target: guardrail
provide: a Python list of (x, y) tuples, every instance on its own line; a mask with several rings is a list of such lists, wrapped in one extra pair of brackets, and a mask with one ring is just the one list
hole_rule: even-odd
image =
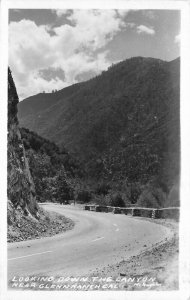
[(157, 218), (162, 218), (164, 219), (169, 218), (179, 220), (180, 208), (178, 207), (171, 207), (158, 209), (156, 208), (133, 207), (114, 207), (110, 206), (92, 205), (85, 205), (84, 209), (86, 210), (98, 212), (104, 212), (108, 213), (110, 212), (116, 214), (122, 214), (134, 216), (145, 217), (156, 219)]

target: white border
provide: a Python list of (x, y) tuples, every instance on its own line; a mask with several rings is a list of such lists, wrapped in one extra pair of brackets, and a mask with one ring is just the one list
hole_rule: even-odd
[(188, 1), (184, 0), (174, 1), (176, 0), (161, 0), (163, 1), (155, 0), (151, 0), (147, 1), (141, 0), (103, 0), (105, 1), (99, 0), (93, 1), (85, 0), (28, 0), (3, 0), (3, 2), (7, 2), (7, 6), (10, 8), (39, 8), (37, 9), (43, 8), (56, 9), (54, 8), (67, 9), (69, 8), (74, 9), (80, 8), (78, 9), (99, 9), (97, 8), (104, 9), (179, 9), (183, 8)]
[(0, 17), (1, 22), (0, 27), (0, 42), (1, 48), (0, 57), (1, 61), (0, 78), (1, 85), (0, 92), (0, 171), (0, 205), (0, 251), (0, 298), (3, 299), (2, 294), (4, 297), (7, 287), (7, 283), (6, 285), (7, 277), (7, 264), (4, 262), (7, 262), (6, 238), (7, 224), (7, 212), (6, 214), (7, 206), (7, 161), (6, 157), (7, 149), (7, 75), (8, 53), (8, 37), (7, 33), (8, 27), (8, 12), (6, 7), (1, 3), (1, 13)]
[(179, 265), (180, 283), (180, 289), (184, 294), (184, 299), (190, 299), (190, 232), (189, 227), (190, 197), (190, 131), (190, 115), (189, 117), (190, 107), (189, 87), (190, 79), (190, 2), (186, 1), (182, 11), (181, 26), (181, 80), (180, 84), (181, 92), (180, 110), (181, 128), (181, 172), (180, 189), (181, 209), (180, 228), (179, 232), (180, 236), (180, 261)]
[[(0, 254), (0, 295), (1, 299), (25, 299), (28, 297), (31, 299), (48, 299), (53, 296), (57, 299), (77, 299), (79, 300), (100, 297), (104, 299), (132, 299), (147, 300), (147, 298), (158, 300), (171, 299), (181, 299), (186, 300), (190, 295), (190, 240), (189, 236), (190, 192), (190, 125), (189, 121), (190, 119), (190, 99), (189, 95), (190, 73), (190, 1), (186, 0), (176, 1), (172, 0), (168, 1), (153, 1), (114, 0), (26, 0), (2, 0), (1, 5), (1, 72), (0, 85), (1, 89), (0, 110), (0, 133), (1, 137), (0, 144), (1, 188), (0, 207), (1, 215), (0, 219), (1, 225), (1, 245), (3, 245)], [(150, 291), (142, 292), (127, 292), (121, 291), (117, 292), (113, 291), (105, 292), (98, 291), (96, 292), (68, 292), (64, 291), (60, 292), (41, 292), (7, 291), (7, 276), (6, 263), (7, 259), (6, 236), (6, 190), (7, 184), (6, 180), (7, 170), (6, 152), (7, 118), (7, 76), (8, 54), (8, 8), (33, 8), (64, 9), (69, 8), (73, 9), (77, 8), (84, 9), (94, 8), (109, 9), (177, 9), (181, 10), (181, 78), (181, 152), (182, 156), (181, 163), (181, 210), (180, 233), (180, 290), (175, 292), (154, 292)]]

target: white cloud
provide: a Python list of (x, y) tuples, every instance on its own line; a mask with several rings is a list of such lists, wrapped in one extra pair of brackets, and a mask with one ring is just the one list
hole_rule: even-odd
[(118, 14), (122, 17), (124, 17), (128, 14), (130, 10), (123, 9), (120, 9), (116, 10)]
[(145, 34), (154, 35), (155, 34), (155, 30), (151, 27), (148, 27), (144, 25), (140, 25), (138, 26), (137, 27), (137, 33), (141, 34)]
[(112, 39), (114, 35), (124, 27), (125, 27), (125, 23), (123, 22), (122, 18), (118, 16), (115, 10), (75, 10), (68, 18), (74, 25), (76, 24), (75, 28), (75, 32), (77, 36), (77, 38), (93, 50), (95, 50), (104, 46)]
[[(32, 21), (24, 19), (18, 22), (11, 22), (9, 26), (9, 64), (13, 72), (19, 95), (23, 97), (40, 92), (43, 90), (50, 91), (53, 89), (59, 89), (76, 82), (76, 77), (84, 72), (92, 72), (97, 74), (108, 67), (112, 63), (107, 60), (107, 53), (104, 48), (107, 44), (120, 31), (127, 26), (123, 20), (124, 12), (119, 14), (116, 10), (73, 10), (67, 17), (72, 25), (65, 24), (55, 28), (51, 28), (43, 25), (38, 26)], [(55, 78), (50, 81), (45, 80), (42, 76), (40, 70), (50, 68), (58, 68), (63, 70), (65, 77), (64, 81), (59, 78)], [(54, 35), (50, 34), (49, 29), (54, 32)], [(65, 13), (56, 11), (57, 14)]]
[(175, 43), (179, 44), (181, 40), (181, 35), (179, 34), (177, 35), (176, 35), (174, 40), (175, 42)]
[(57, 77), (54, 79), (49, 80), (51, 81), (46, 80), (40, 76), (38, 72), (31, 72), (26, 78), (25, 83), (24, 81), (20, 82), (20, 90), (18, 87), (17, 90), (19, 93), (20, 91), (19, 95), (21, 99), (25, 98), (28, 96), (44, 91), (48, 92), (52, 92), (52, 90), (58, 90), (63, 88), (69, 85), (68, 83), (61, 80)]
[(53, 10), (51, 11), (55, 12), (58, 17), (60, 17), (64, 15), (68, 15), (67, 14), (72, 12), (72, 10), (68, 9), (56, 9), (58, 10)]

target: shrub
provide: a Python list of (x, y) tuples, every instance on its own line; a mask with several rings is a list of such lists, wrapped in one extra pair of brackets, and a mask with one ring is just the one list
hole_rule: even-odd
[(143, 191), (140, 196), (137, 202), (137, 206), (142, 207), (158, 208), (163, 207), (166, 200), (166, 195), (162, 190), (161, 188), (158, 188), (147, 186)]
[(109, 184), (105, 182), (100, 182), (102, 183), (99, 183), (95, 191), (95, 193), (97, 193), (99, 195), (105, 195), (103, 196), (107, 195), (110, 189), (110, 188)]
[(132, 204), (135, 204), (137, 201), (141, 193), (141, 189), (139, 183), (132, 183), (130, 186), (130, 200)]
[(173, 186), (170, 191), (167, 199), (165, 205), (165, 207), (179, 207), (180, 205), (180, 201), (179, 188), (179, 184), (177, 184)]
[(106, 197), (106, 204), (109, 206), (121, 207), (125, 207), (125, 202), (122, 197), (122, 195), (118, 192), (114, 192), (116, 193), (108, 194)]
[(106, 205), (104, 206), (108, 205), (106, 201), (106, 197), (102, 195), (92, 194), (92, 202), (98, 205)]
[(91, 198), (91, 193), (87, 190), (81, 190), (80, 192), (79, 190), (76, 200), (78, 202), (87, 203), (91, 200), (92, 196)]

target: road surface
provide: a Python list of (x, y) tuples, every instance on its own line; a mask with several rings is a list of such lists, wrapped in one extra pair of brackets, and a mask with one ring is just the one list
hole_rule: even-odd
[(13, 243), (8, 245), (8, 278), (9, 280), (16, 276), (27, 276), (31, 275), (46, 276), (78, 276), (87, 275), (109, 264), (114, 264), (133, 256), (161, 241), (168, 237), (172, 234), (169, 229), (165, 227), (138, 217), (132, 217), (124, 215), (115, 215), (111, 213), (106, 213), (87, 211), (70, 206), (64, 206), (52, 204), (42, 206), (47, 210), (56, 212), (64, 215), (72, 219), (75, 223), (74, 229), (58, 235), (50, 237), (27, 241)]

